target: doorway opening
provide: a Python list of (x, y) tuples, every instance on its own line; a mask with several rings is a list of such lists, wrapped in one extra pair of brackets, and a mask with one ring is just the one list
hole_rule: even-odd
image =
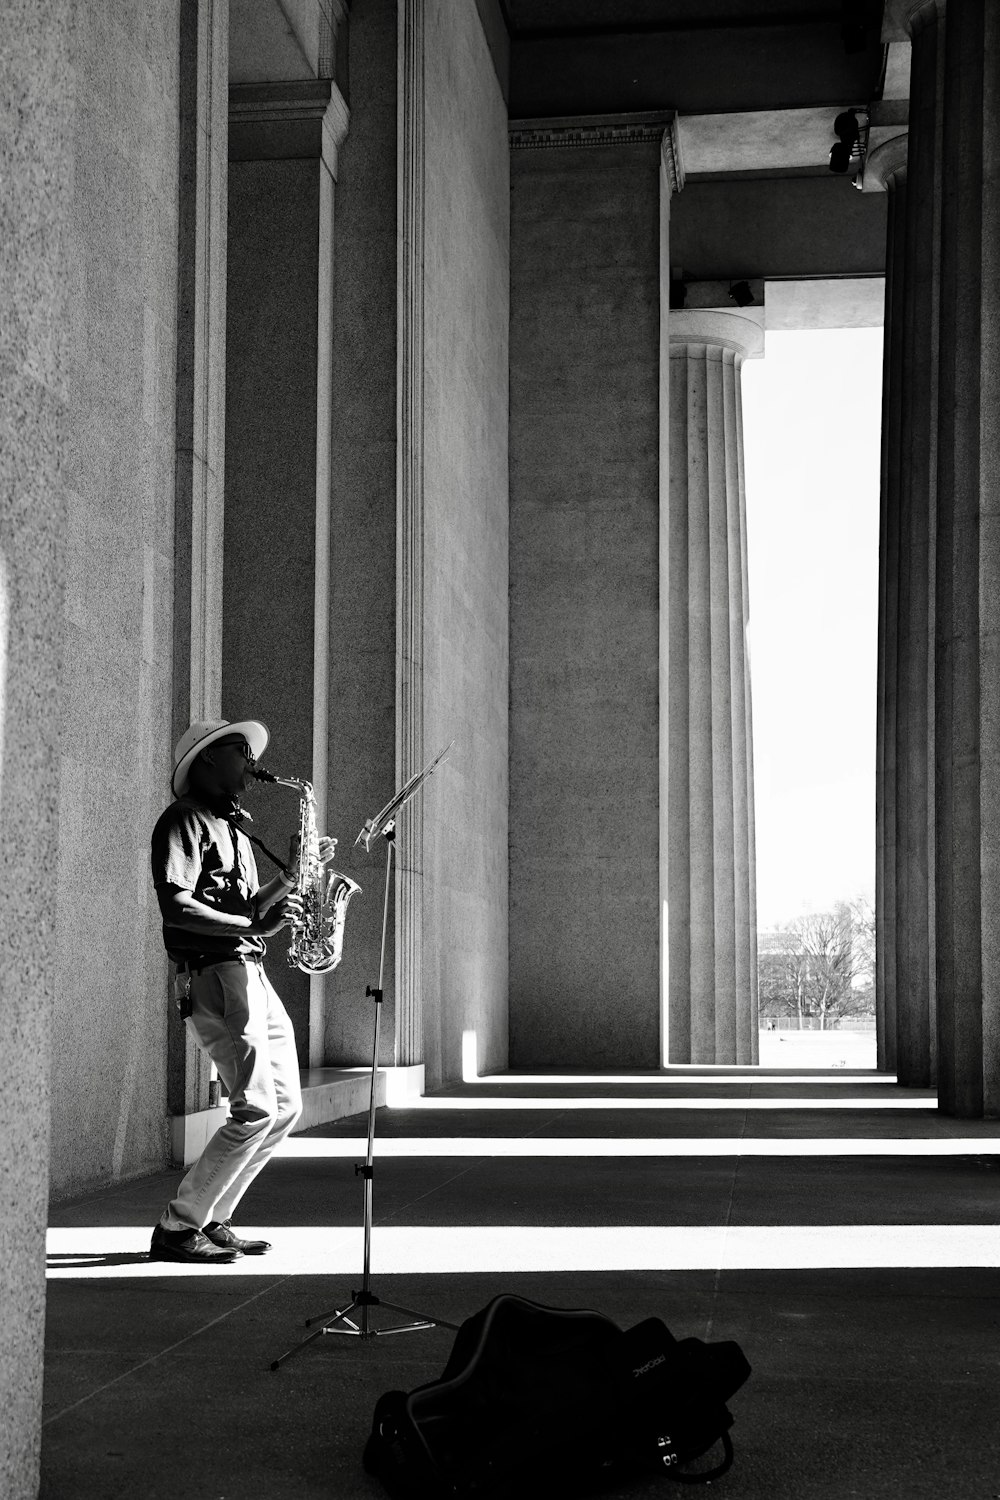
[(765, 358), (742, 367), (751, 632), (757, 888), (760, 1063), (765, 1066), (876, 1066), (874, 977), (875, 775), (882, 346), (881, 326), (768, 329)]

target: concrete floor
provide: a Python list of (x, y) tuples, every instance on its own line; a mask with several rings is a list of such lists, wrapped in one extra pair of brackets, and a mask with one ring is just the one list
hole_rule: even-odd
[[(996, 1500), (1000, 1495), (1000, 1124), (940, 1118), (933, 1101), (868, 1072), (669, 1072), (617, 1081), (490, 1080), (467, 1084), (404, 1109), (378, 1111), (372, 1277), (380, 1296), (457, 1324), (502, 1291), (558, 1306), (595, 1308), (626, 1326), (655, 1314), (678, 1335), (738, 1339), (754, 1371), (732, 1402), (736, 1465), (711, 1491), (739, 1500), (883, 1500)], [(252, 1188), (237, 1228), (266, 1230), (273, 1253), (204, 1274), (146, 1262), (149, 1231), (178, 1176), (167, 1173), (63, 1203), (52, 1214), (41, 1500), (245, 1500), (360, 1500), (385, 1493), (360, 1465), (375, 1399), (386, 1389), (411, 1388), (439, 1375), (454, 1337), (448, 1327), (369, 1340), (324, 1336), (272, 1373), (270, 1363), (305, 1336), (304, 1319), (342, 1307), (360, 1281), (362, 1192), (353, 1164), (364, 1157), (364, 1115), (297, 1135)], [(672, 1492), (662, 1483), (619, 1490), (621, 1496)]]

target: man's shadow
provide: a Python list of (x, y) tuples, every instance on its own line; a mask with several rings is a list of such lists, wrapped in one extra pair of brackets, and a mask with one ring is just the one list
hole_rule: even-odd
[(78, 1253), (49, 1253), (46, 1258), (47, 1268), (56, 1269), (77, 1268), (84, 1270), (96, 1267), (126, 1266), (146, 1263), (149, 1259), (148, 1250), (139, 1252), (125, 1252), (84, 1254)]

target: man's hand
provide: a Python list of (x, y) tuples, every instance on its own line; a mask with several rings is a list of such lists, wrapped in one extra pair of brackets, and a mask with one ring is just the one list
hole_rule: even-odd
[[(321, 836), (318, 841), (318, 854), (320, 865), (326, 867), (334, 858), (338, 840), (328, 836)], [(300, 860), (300, 842), (297, 834), (290, 840), (287, 868), (289, 875), (298, 880)]]
[(298, 894), (292, 893), (281, 900), (273, 903), (264, 914), (253, 923), (250, 930), (253, 935), (265, 937), (274, 936), (283, 926), (292, 925), (302, 917), (302, 902)]

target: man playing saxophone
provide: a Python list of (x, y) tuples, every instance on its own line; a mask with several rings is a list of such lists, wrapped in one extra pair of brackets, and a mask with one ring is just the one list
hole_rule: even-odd
[[(297, 893), (299, 838), (292, 839), (287, 867), (261, 888), (251, 842), (240, 825), (240, 795), (252, 784), (254, 764), (267, 745), (270, 733), (261, 722), (193, 722), (176, 747), (171, 786), (175, 799), (157, 821), (152, 837), (152, 873), (161, 912), (165, 947), (177, 970), (176, 994), (187, 1028), (214, 1063), (228, 1091), (230, 1115), (186, 1175), (153, 1231), (149, 1258), (203, 1266), (234, 1261), (244, 1254), (264, 1254), (270, 1247), (267, 1241), (242, 1239), (232, 1230), (231, 1219), (246, 1190), (296, 1123), (302, 1107), (294, 1033), (288, 1014), (261, 966), (267, 938), (298, 919), (302, 903)], [(333, 840), (321, 841), (321, 858), (332, 858)]]

